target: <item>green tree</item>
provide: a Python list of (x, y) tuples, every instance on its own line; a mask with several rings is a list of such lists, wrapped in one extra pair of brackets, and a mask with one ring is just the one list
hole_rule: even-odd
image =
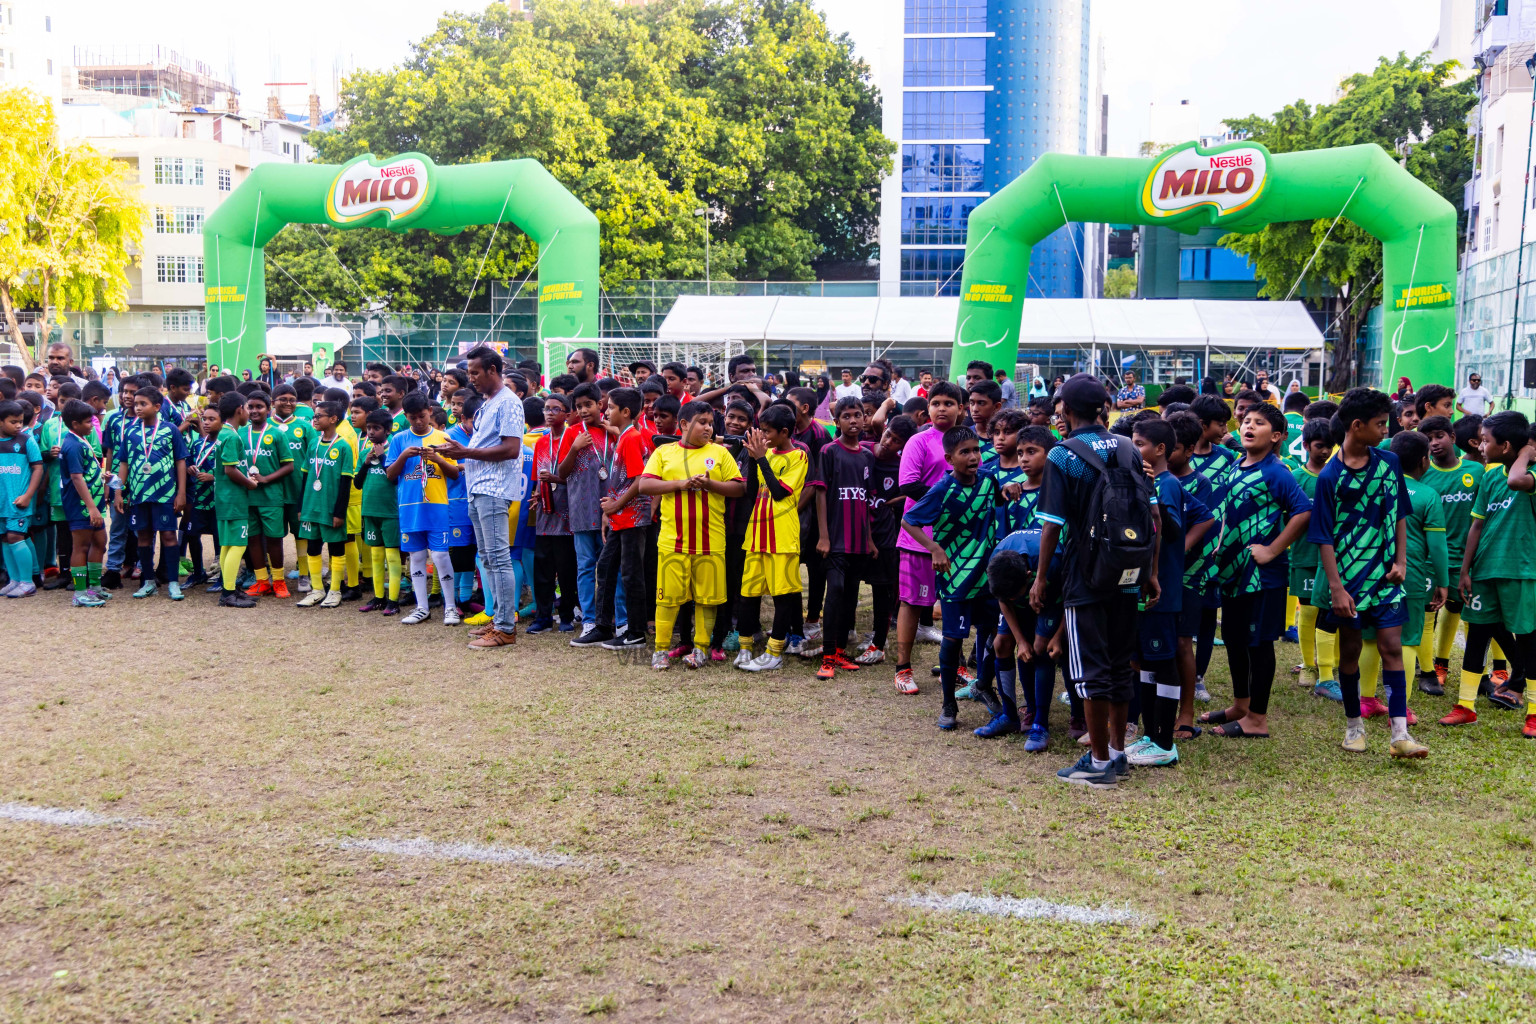
[(1138, 284), (1138, 276), (1135, 266), (1122, 265), (1107, 271), (1104, 277), (1103, 293), (1105, 298), (1123, 299), (1135, 297)]
[[(1373, 71), (1345, 78), (1340, 100), (1313, 108), (1303, 100), (1287, 106), (1272, 117), (1256, 115), (1226, 120), (1229, 129), (1247, 132), (1274, 153), (1375, 143), (1396, 155), (1398, 140), (1410, 139), (1405, 167), (1460, 210), (1463, 189), (1472, 172), (1472, 141), (1466, 131), (1466, 115), (1475, 103), (1474, 80), (1452, 81), (1458, 62), (1434, 63), (1426, 53), (1412, 58), (1401, 52), (1394, 58), (1381, 58)], [(1357, 335), (1368, 311), (1381, 300), (1381, 244), (1345, 218), (1328, 234), (1331, 219), (1273, 224), (1250, 235), (1230, 234), (1221, 238), (1221, 244), (1250, 258), (1263, 282), (1259, 295), (1275, 299), (1299, 297), (1315, 305), (1336, 293), (1344, 306), (1329, 388), (1345, 387), (1352, 376)], [(1463, 213), (1457, 237), (1463, 237), (1466, 225)]]
[[(318, 140), (322, 158), (337, 162), (367, 151), (383, 156), (416, 149), (445, 164), (516, 158), (536, 158), (595, 212), (602, 226), (602, 277), (605, 287), (633, 278), (701, 278), (705, 268), (704, 221), (692, 211), (709, 208), (711, 276), (811, 278), (816, 260), (864, 260), (874, 253), (881, 177), (889, 172), (894, 145), (881, 134), (879, 96), (846, 36), (832, 37), (818, 13), (805, 0), (667, 0), (636, 8), (604, 0), (543, 0), (529, 22), (497, 3), (479, 14), (447, 14), (400, 67), (354, 75), (343, 88), (345, 127)], [(270, 244), (269, 295), (275, 305), (347, 307), (378, 300), (397, 310), (462, 308), (493, 230), (489, 226), (446, 239), (419, 232), (333, 231), (294, 226)], [(510, 224), (497, 231), (474, 302), (484, 303), (491, 279), (522, 279), (536, 266), (537, 248)]]
[(15, 311), (23, 306), (40, 311), (36, 341), (40, 349), (62, 310), (127, 309), (127, 269), (138, 259), (130, 252), (141, 243), (146, 212), (127, 168), (85, 145), (60, 145), (52, 105), (27, 89), (0, 89), (0, 165), (7, 169), (0, 177), (0, 306), (7, 332), (29, 371), (35, 363), (24, 342)]

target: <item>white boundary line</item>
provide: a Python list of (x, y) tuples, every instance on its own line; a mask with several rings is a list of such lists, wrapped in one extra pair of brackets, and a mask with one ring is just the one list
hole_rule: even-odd
[(14, 821), (74, 827), (124, 824), (122, 819), (113, 818), (82, 809), (64, 809), (16, 803), (0, 803), (0, 818)]
[(525, 848), (455, 842), (443, 843), (420, 838), (405, 840), (377, 839), (346, 839), (337, 844), (344, 849), (407, 857), (417, 857), (447, 861), (468, 861), (486, 863), (499, 863), (542, 868), (580, 867), (585, 863), (584, 859), (563, 854), (542, 852)]
[(1108, 906), (1092, 907), (1055, 903), (1044, 899), (981, 895), (960, 892), (949, 896), (932, 893), (889, 897), (889, 902), (922, 910), (969, 913), (1024, 919), (1051, 919), (1086, 925), (1120, 924), (1139, 925), (1150, 922), (1149, 917), (1128, 907), (1119, 908)]
[(1536, 949), (1508, 947), (1503, 947), (1495, 954), (1487, 956), (1480, 956), (1479, 959), (1500, 965), (1531, 970), (1536, 970)]

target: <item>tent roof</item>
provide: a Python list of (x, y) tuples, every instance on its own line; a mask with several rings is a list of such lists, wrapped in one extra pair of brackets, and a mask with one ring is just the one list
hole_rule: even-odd
[[(1323, 348), (1323, 337), (1302, 302), (1189, 300), (1032, 299), (1024, 303), (1019, 347), (1088, 347), (1094, 344), (1119, 347), (1276, 349), (1315, 350)], [(657, 339), (677, 341), (740, 340), (749, 344), (760, 342), (921, 347), (946, 347), (953, 342), (960, 301), (952, 297), (679, 296), (658, 330)]]

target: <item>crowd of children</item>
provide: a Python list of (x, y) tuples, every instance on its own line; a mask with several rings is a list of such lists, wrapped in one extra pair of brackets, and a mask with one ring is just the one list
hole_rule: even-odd
[[(583, 349), (543, 388), (536, 363), (511, 369), (527, 428), (519, 454), (524, 490), (507, 523), (524, 633), (567, 632), (573, 648), (649, 649), (653, 669), (725, 662), (755, 674), (808, 658), (823, 681), (891, 660), (898, 692), (920, 693), (914, 655), (918, 642), (938, 643), (939, 729), (956, 729), (963, 699), (986, 707), (978, 738), (1024, 732), (1026, 751), (1047, 750), (1059, 666), (1071, 738), (1088, 747), (1059, 777), (1085, 786), (1115, 786), (1133, 766), (1170, 766), (1195, 736), (1267, 739), (1278, 640), (1300, 640), (1299, 681), (1344, 708), (1344, 750), (1368, 751), (1366, 719), (1386, 716), (1392, 757), (1423, 758), (1408, 689), (1443, 695), (1459, 624), (1466, 623), (1466, 649), (1446, 727), (1476, 723), (1478, 701), (1527, 712), (1523, 735), (1536, 739), (1536, 575), (1536, 444), (1520, 412), (1454, 418), (1454, 392), (1429, 384), (1401, 411), (1379, 391), (1357, 387), (1335, 402), (1288, 394), (1281, 409), (1254, 390), (1228, 401), (1178, 384), (1163, 391), (1157, 406), (1111, 419), (1111, 397), (1097, 379), (1079, 374), (1021, 408), (1006, 406), (990, 365), (972, 362), (964, 384), (938, 381), (904, 404), (890, 396), (894, 368), (877, 359), (862, 374), (862, 391), (821, 408), (814, 390), (765, 388), (749, 356), (731, 360), (725, 386), (710, 391), (694, 368), (636, 362), (623, 379), (599, 375), (596, 354)], [(377, 363), (348, 391), (304, 376), (287, 385), (214, 377), (196, 409), (186, 371), (125, 377), (118, 390), (44, 374), (0, 376), (0, 496), (7, 598), (67, 587), (77, 607), (99, 607), (128, 585), (139, 600), (203, 585), (229, 608), (294, 597), (299, 608), (343, 606), (417, 626), (440, 607), (443, 624), (485, 627), (494, 614), (461, 460), (483, 401), (462, 370), (448, 370), (436, 394)], [(1231, 703), (1195, 714), (1215, 646), (1224, 644), (1232, 682)], [(860, 588), (872, 596), (870, 630), (857, 630)]]

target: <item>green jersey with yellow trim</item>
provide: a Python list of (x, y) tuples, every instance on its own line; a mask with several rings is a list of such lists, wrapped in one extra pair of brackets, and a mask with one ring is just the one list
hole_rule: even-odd
[(1536, 560), (1530, 556), (1536, 549), (1536, 494), (1512, 489), (1508, 483), (1507, 466), (1497, 464), (1487, 467), (1480, 483), (1472, 518), (1483, 522), (1479, 540), (1470, 569), (1472, 580), (1497, 580), (1536, 579)]
[(1450, 468), (1442, 468), (1432, 462), (1420, 482), (1439, 495), (1442, 505), (1448, 555), (1453, 572), (1459, 572), (1480, 484), (1485, 471), (1484, 465), (1463, 458)]

